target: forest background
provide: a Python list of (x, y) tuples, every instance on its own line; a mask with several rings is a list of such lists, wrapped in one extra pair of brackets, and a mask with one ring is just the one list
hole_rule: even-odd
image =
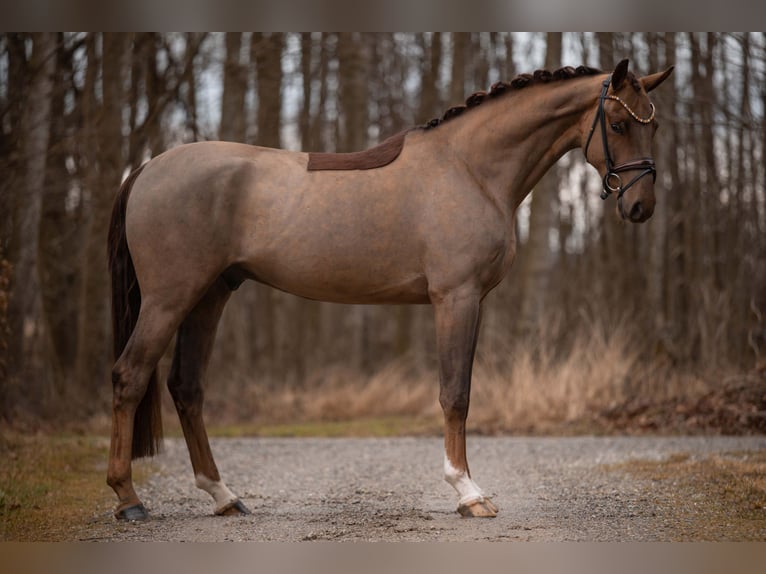
[[(107, 426), (110, 413), (112, 356), (105, 242), (111, 206), (120, 182), (134, 168), (167, 149), (185, 142), (219, 139), (305, 151), (352, 151), (364, 149), (407, 127), (427, 122), (469, 95), (522, 72), (585, 63), (608, 71), (625, 56), (639, 75), (675, 66), (672, 78), (652, 95), (661, 127), (655, 139), (657, 209), (651, 220), (638, 226), (621, 223), (611, 202), (599, 200), (600, 180), (578, 150), (566, 155), (538, 185), (518, 212), (519, 255), (508, 277), (486, 298), (473, 385), (471, 427), (486, 432), (546, 432), (552, 429), (641, 431), (766, 432), (766, 298), (766, 36), (757, 33), (322, 33), (48, 33), (0, 34), (0, 421), (17, 426)], [(433, 318), (430, 306), (345, 306), (308, 301), (248, 282), (232, 298), (223, 316), (207, 378), (206, 413), (217, 424), (400, 417), (429, 422), (439, 418)], [(167, 373), (170, 349), (160, 365)]]

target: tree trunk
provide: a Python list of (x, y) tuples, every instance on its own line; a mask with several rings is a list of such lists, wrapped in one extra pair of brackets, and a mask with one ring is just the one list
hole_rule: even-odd
[[(601, 272), (603, 277), (610, 277), (609, 281), (598, 281), (595, 285), (599, 299), (604, 301), (605, 307), (616, 311), (627, 312), (637, 293), (641, 291), (637, 283), (636, 270), (624, 262), (632, 260), (631, 250), (635, 240), (631, 237), (635, 230), (627, 229), (625, 223), (616, 215), (617, 205), (616, 195), (612, 194), (601, 203), (602, 211), (600, 224), (601, 238), (600, 244), (602, 249), (599, 259), (603, 264)], [(598, 33), (599, 53), (599, 67), (608, 72), (612, 71), (621, 57), (616, 56), (615, 45), (625, 40), (615, 33)]]
[(230, 32), (225, 34), (225, 45), (226, 49), (223, 78), (223, 90), (221, 100), (221, 119), (219, 133), (219, 139), (226, 141), (240, 142), (244, 143), (245, 139), (246, 116), (245, 111), (245, 97), (247, 86), (247, 68), (242, 65), (240, 60), (242, 32)]
[(19, 249), (17, 199), (12, 191), (23, 186), (24, 171), (20, 156), (20, 123), (23, 95), (26, 91), (28, 64), (25, 48), (26, 34), (7, 34), (0, 38), (0, 57), (4, 57), (7, 64), (7, 81), (5, 96), (0, 96), (0, 170), (4, 176), (0, 180), (0, 415), (9, 414), (10, 376), (20, 365), (21, 330), (17, 325), (12, 331), (10, 326), (23, 320), (20, 314), (11, 317), (10, 304), (12, 281), (12, 261), (17, 260)]
[[(254, 286), (248, 283), (242, 286), (231, 298), (224, 310), (217, 331), (217, 344), (211, 361), (212, 366), (211, 370), (218, 373), (221, 381), (220, 392), (240, 392), (231, 386), (247, 382), (255, 368), (255, 353), (253, 320), (255, 300)], [(221, 98), (220, 121), (218, 136), (219, 140), (245, 143), (247, 116), (245, 102), (248, 82), (247, 65), (241, 62), (242, 41), (242, 32), (225, 33), (225, 52), (223, 68), (223, 89)]]
[(492, 49), (490, 45), (485, 45), (484, 37), (487, 33), (472, 33), (470, 44), (470, 66), (473, 70), (473, 74), (471, 80), (472, 85), (468, 91), (472, 93), (481, 90), (488, 90), (489, 86), (489, 72), (492, 55), (488, 49)]
[(439, 95), (439, 73), (441, 66), (442, 47), (441, 34), (437, 32), (431, 35), (429, 43), (424, 36), (421, 43), (423, 51), (423, 72), (421, 77), (420, 102), (417, 123), (424, 123), (435, 117), (440, 113), (441, 103)]
[[(675, 363), (686, 359), (688, 351), (683, 334), (688, 324), (688, 308), (690, 296), (690, 284), (686, 243), (688, 210), (689, 206), (685, 200), (688, 185), (683, 177), (682, 162), (679, 152), (683, 146), (681, 139), (681, 125), (673, 119), (683, 116), (679, 101), (675, 82), (669, 81), (663, 87), (668, 119), (672, 124), (668, 134), (667, 157), (666, 165), (670, 179), (666, 205), (667, 213), (665, 217), (667, 244), (665, 251), (664, 277), (665, 277), (664, 295), (667, 324), (662, 333), (663, 348)], [(665, 33), (665, 61), (676, 62), (676, 33)]]
[[(55, 89), (52, 97), (50, 142), (46, 164), (45, 183), (39, 239), (40, 273), (44, 311), (54, 350), (49, 360), (52, 366), (58, 373), (54, 380), (58, 383), (72, 378), (76, 364), (77, 352), (77, 338), (72, 332), (78, 321), (78, 306), (81, 233), (81, 204), (68, 201), (71, 190), (70, 175), (66, 167), (67, 159), (77, 154), (70, 135), (80, 127), (74, 112), (67, 113), (66, 99), (75, 97), (72, 90), (74, 71), (71, 48), (59, 49), (56, 60)], [(63, 45), (65, 41), (64, 35), (60, 34), (57, 41)]]
[[(552, 229), (557, 228), (557, 217), (559, 205), (558, 192), (559, 182), (558, 167), (554, 166), (543, 177), (532, 192), (530, 207), (528, 242), (524, 247), (520, 269), (522, 285), (522, 302), (517, 328), (521, 333), (533, 333), (543, 317), (546, 300), (550, 295), (550, 275), (556, 259), (550, 245), (550, 234)], [(545, 64), (546, 69), (552, 69), (558, 66), (561, 59), (562, 41), (562, 32), (547, 33)]]
[(299, 127), (301, 142), (301, 150), (306, 151), (310, 151), (311, 141), (311, 126), (314, 76), (313, 75), (314, 45), (312, 33), (301, 33), (301, 58), (300, 63), (302, 90), (302, 103), (299, 118)]
[(714, 145), (713, 125), (714, 101), (712, 51), (711, 37), (690, 32), (689, 37), (691, 46), (692, 64), (691, 82), (694, 92), (694, 119), (698, 130), (694, 153), (696, 172), (697, 222), (692, 227), (692, 238), (689, 248), (705, 256), (698, 258), (699, 264), (696, 269), (699, 280), (695, 281), (692, 301), (698, 313), (693, 318), (698, 343), (694, 354), (711, 366), (716, 366), (718, 358), (714, 350), (718, 328), (727, 318), (721, 316), (721, 284), (719, 236), (718, 228), (720, 191)]
[(467, 46), (470, 39), (470, 33), (458, 32), (451, 33), (452, 43), (452, 54), (451, 79), (448, 106), (453, 106), (462, 104), (467, 96), (465, 87), (466, 79), (466, 75), (465, 65)]
[[(162, 76), (158, 76), (158, 45), (160, 41), (159, 34), (153, 33), (138, 33), (134, 38), (132, 54), (130, 91), (128, 101), (130, 112), (129, 125), (128, 160), (131, 170), (135, 169), (145, 162), (146, 156), (155, 157), (165, 151), (165, 135), (162, 122), (162, 114), (172, 95), (173, 86), (167, 84), (171, 68), (169, 63)], [(143, 115), (143, 121), (139, 123), (139, 115)], [(146, 111), (141, 114), (142, 107)]]
[(273, 33), (269, 34), (255, 33), (252, 40), (252, 55), (251, 59), (255, 62), (257, 74), (257, 86), (258, 108), (257, 116), (258, 136), (258, 145), (277, 148), (281, 147), (281, 122), (282, 64), (282, 55), (285, 44), (285, 35), (281, 33)]
[(187, 130), (191, 135), (191, 141), (199, 141), (200, 137), (197, 107), (197, 92), (196, 83), (197, 77), (195, 67), (195, 62), (199, 48), (204, 40), (206, 33), (193, 32), (185, 34), (185, 41), (186, 43), (184, 57), (185, 62), (184, 71), (184, 76), (180, 81), (186, 87), (184, 102), (186, 110), (186, 119), (185, 121)]
[(22, 192), (17, 194), (18, 203), (14, 225), (18, 248), (14, 264), (10, 295), (10, 324), (12, 337), (9, 352), (11, 376), (23, 383), (23, 396), (38, 407), (51, 397), (51, 386), (46, 383), (49, 367), (45, 362), (50, 353), (50, 342), (43, 315), (39, 260), (39, 240), (47, 156), (50, 134), (52, 93), (54, 89), (56, 34), (50, 33), (32, 34), (32, 52), (28, 66), (30, 77), (20, 121), (20, 160)]
[[(77, 379), (83, 390), (107, 401), (110, 387), (106, 382), (112, 362), (108, 308), (109, 302), (109, 277), (105, 253), (105, 246), (113, 198), (120, 184), (126, 163), (123, 157), (122, 114), (125, 101), (123, 73), (132, 35), (121, 33), (103, 33), (102, 38), (102, 100), (99, 106), (95, 98), (95, 78), (91, 77), (89, 113), (85, 116), (89, 124), (87, 145), (89, 149), (89, 170), (86, 211), (86, 237), (83, 255), (78, 332), (78, 344)], [(98, 68), (97, 61), (88, 57), (88, 73)], [(90, 57), (96, 52), (91, 45)]]
[[(341, 123), (340, 146), (338, 151), (345, 152), (367, 149), (368, 140), (367, 134), (368, 120), (368, 89), (367, 82), (369, 59), (368, 47), (361, 36), (355, 33), (339, 33), (338, 38), (338, 51), (340, 111)], [(370, 306), (354, 305), (341, 308), (344, 315), (347, 333), (350, 337), (347, 348), (351, 350), (348, 357), (354, 368), (363, 372), (369, 370), (371, 363), (371, 328), (374, 312)]]
[[(647, 298), (651, 312), (653, 316), (648, 319), (653, 333), (660, 333), (665, 326), (667, 318), (664, 312), (663, 270), (664, 262), (664, 256), (667, 246), (667, 221), (669, 214), (667, 203), (667, 176), (659, 176), (654, 189), (658, 204), (653, 217), (657, 220), (651, 227), (651, 240), (649, 250), (648, 283)], [(655, 139), (656, 156), (658, 163), (658, 172), (666, 175), (668, 168), (667, 164), (672, 152), (670, 148), (671, 143), (669, 137), (671, 130), (662, 130), (656, 134)], [(662, 69), (666, 62), (660, 63), (660, 48), (662, 40), (660, 33), (647, 33), (646, 42), (649, 48), (649, 70), (656, 70)], [(663, 110), (667, 110), (670, 103), (666, 97), (665, 86), (653, 94), (652, 97), (657, 108)], [(675, 81), (672, 76), (666, 85)], [(654, 334), (655, 344), (658, 337)]]
[(4, 176), (0, 179), (0, 241), (7, 257), (13, 262), (17, 257), (18, 239), (13, 237), (17, 231), (15, 224), (16, 218), (16, 207), (12, 191), (24, 184), (19, 181), (23, 169), (20, 149), (21, 133), (20, 125), (27, 88), (29, 69), (26, 53), (26, 34), (8, 34), (5, 36), (7, 59), (7, 91), (4, 100), (0, 102), (0, 109), (3, 113), (0, 123), (0, 167)]
[[(254, 32), (251, 47), (251, 61), (255, 62), (257, 77), (257, 145), (276, 148), (281, 147), (281, 119), (282, 57), (285, 40), (284, 34), (278, 33), (266, 34)], [(290, 336), (291, 314), (293, 301), (291, 296), (259, 284), (255, 288), (255, 337), (258, 354), (257, 361), (261, 366), (259, 370), (267, 373), (273, 381), (283, 381), (287, 376), (289, 366), (284, 357), (289, 354)], [(299, 358), (289, 357), (295, 361)]]

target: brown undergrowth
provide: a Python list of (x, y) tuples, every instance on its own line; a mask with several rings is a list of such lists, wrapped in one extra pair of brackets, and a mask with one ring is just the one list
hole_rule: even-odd
[[(762, 374), (707, 372), (676, 368), (661, 360), (645, 361), (627, 329), (592, 327), (586, 336), (574, 337), (564, 353), (560, 347), (530, 341), (499, 353), (497, 349), (478, 355), (474, 367), (468, 430), (486, 434), (614, 434), (658, 433), (663, 434), (749, 434), (766, 432), (766, 378)], [(242, 423), (255, 424), (255, 428), (302, 423), (337, 423), (343, 421), (402, 421), (402, 433), (439, 433), (442, 425), (436, 369), (428, 370), (405, 357), (368, 376), (340, 366), (328, 368), (300, 389), (251, 382), (240, 386), (243, 391), (232, 397), (210, 385), (206, 410), (212, 424), (224, 425)], [(393, 425), (387, 432), (397, 434)]]
[[(620, 323), (607, 327), (593, 322), (561, 343), (560, 328), (546, 330), (507, 349), (481, 343), (474, 366), (468, 432), (487, 434), (571, 435), (582, 434), (766, 434), (766, 371), (672, 365), (668, 359), (636, 344), (640, 336)], [(213, 434), (258, 434), (304, 436), (314, 434), (329, 436), (393, 436), (409, 434), (441, 434), (442, 424), (437, 367), (405, 356), (372, 373), (363, 373), (339, 364), (314, 371), (300, 386), (288, 386), (247, 373), (241, 376), (211, 372), (206, 387), (205, 418)], [(34, 427), (52, 430), (66, 428), (75, 432), (109, 433), (111, 412), (105, 407), (97, 418), (65, 422), (35, 421)], [(172, 435), (181, 432), (168, 390), (163, 389), (165, 429)], [(31, 424), (15, 425), (25, 433)]]

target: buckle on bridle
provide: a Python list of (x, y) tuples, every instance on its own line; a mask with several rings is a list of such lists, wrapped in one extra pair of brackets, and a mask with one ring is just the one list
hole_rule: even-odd
[[(607, 189), (609, 193), (610, 192), (619, 192), (622, 188), (622, 180), (619, 174), (613, 171), (607, 172), (603, 179), (603, 186), (605, 191), (601, 193), (608, 196)], [(616, 185), (611, 185), (610, 181), (612, 178), (616, 180)], [(603, 196), (602, 199), (606, 199)]]

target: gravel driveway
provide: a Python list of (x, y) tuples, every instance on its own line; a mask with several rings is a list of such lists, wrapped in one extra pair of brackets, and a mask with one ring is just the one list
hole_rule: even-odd
[[(666, 491), (673, 488), (673, 481), (656, 483), (609, 465), (635, 460), (661, 460), (685, 454), (695, 461), (714, 454), (766, 450), (766, 437), (631, 437), (521, 438), (469, 437), (468, 447), (473, 477), (500, 509), (497, 519), (462, 519), (456, 514), (456, 494), (442, 479), (442, 440), (437, 438), (336, 439), (299, 439), (263, 438), (219, 439), (211, 441), (223, 478), (232, 490), (240, 495), (254, 514), (244, 517), (215, 517), (209, 496), (195, 487), (184, 441), (168, 439), (164, 455), (137, 465), (146, 478), (137, 489), (152, 517), (147, 523), (118, 523), (111, 517), (111, 509), (100, 508), (78, 537), (83, 540), (170, 541), (300, 541), (307, 540), (394, 541), (471, 540), (604, 541), (675, 540), (680, 538)], [(756, 528), (766, 538), (766, 508)]]

